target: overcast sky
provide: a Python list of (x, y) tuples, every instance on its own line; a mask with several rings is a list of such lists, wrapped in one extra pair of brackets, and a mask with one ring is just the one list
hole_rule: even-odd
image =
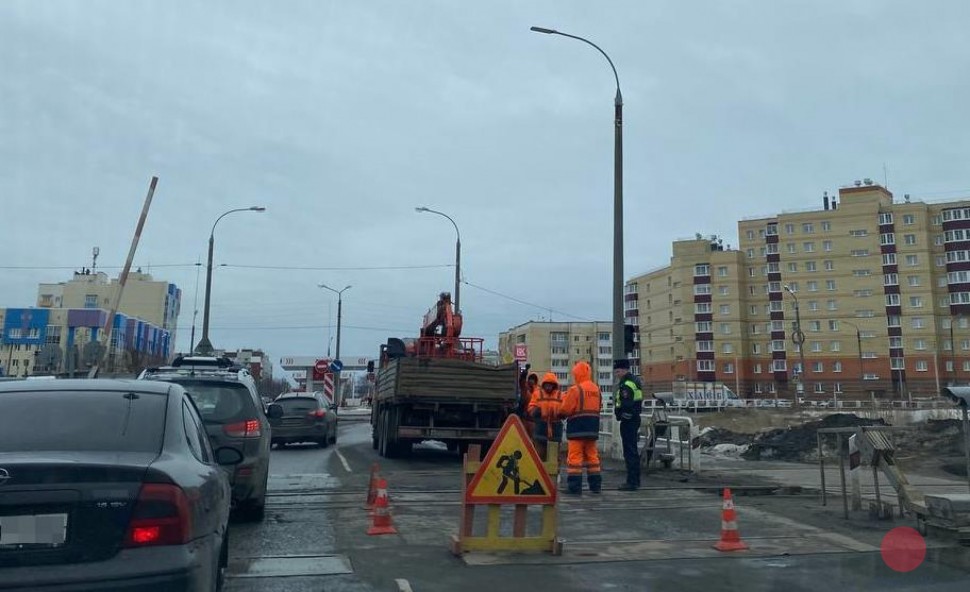
[[(279, 356), (324, 354), (336, 314), (336, 298), (316, 285), (345, 286), (343, 356), (373, 355), (387, 336), (416, 336), (422, 315), (453, 282), (454, 230), (444, 218), (413, 211), (422, 204), (453, 216), (462, 231), (464, 279), (462, 298), (467, 334), (496, 343), (498, 332), (532, 319), (610, 318), (614, 83), (607, 62), (593, 49), (572, 39), (531, 33), (534, 24), (588, 37), (610, 54), (619, 72), (625, 103), (626, 276), (667, 263), (672, 239), (716, 233), (735, 246), (738, 218), (820, 205), (821, 193), (869, 176), (897, 193), (929, 200), (970, 196), (968, 109), (970, 102), (970, 2), (869, 0), (743, 1), (315, 1), (259, 2), (0, 0), (0, 241), (5, 256), (0, 306), (33, 306), (38, 282), (64, 281), (100, 247), (99, 265), (115, 273), (122, 266), (151, 175), (161, 178), (135, 263), (184, 290), (177, 348), (187, 350), (196, 290), (196, 261), (204, 261), (208, 234), (214, 219), (229, 208), (264, 205), (267, 212), (229, 215), (217, 228), (213, 290), (211, 341), (219, 348), (259, 347)], [(543, 308), (516, 303), (490, 292), (511, 296)], [(359, 268), (339, 270), (299, 270), (286, 267)]]

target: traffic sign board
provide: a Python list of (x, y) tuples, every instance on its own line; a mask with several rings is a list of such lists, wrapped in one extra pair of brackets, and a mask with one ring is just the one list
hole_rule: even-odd
[(476, 474), (468, 485), (465, 502), (487, 504), (553, 504), (556, 498), (556, 489), (542, 463), (519, 417), (513, 415), (507, 419)]
[(525, 362), (528, 358), (528, 346), (525, 344), (516, 344), (514, 349), (515, 353), (515, 361)]
[(338, 373), (343, 369), (343, 364), (341, 360), (333, 360), (330, 364), (329, 368), (331, 372)]
[(328, 371), (330, 367), (330, 359), (318, 359), (314, 364), (314, 368), (317, 372), (324, 373)]

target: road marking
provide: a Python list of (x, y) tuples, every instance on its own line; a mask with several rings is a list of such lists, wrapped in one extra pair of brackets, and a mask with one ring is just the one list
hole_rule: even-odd
[(407, 579), (398, 578), (395, 581), (398, 587), (399, 592), (413, 592), (413, 591)]
[(335, 449), (334, 451), (342, 463), (345, 470), (349, 473), (353, 472), (347, 460), (344, 456), (339, 449)]

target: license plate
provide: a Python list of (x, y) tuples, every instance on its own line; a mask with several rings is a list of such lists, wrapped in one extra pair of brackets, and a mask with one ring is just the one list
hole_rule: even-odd
[(65, 544), (68, 518), (67, 514), (45, 514), (36, 515), (0, 516), (0, 547), (23, 545), (35, 545), (58, 546)]

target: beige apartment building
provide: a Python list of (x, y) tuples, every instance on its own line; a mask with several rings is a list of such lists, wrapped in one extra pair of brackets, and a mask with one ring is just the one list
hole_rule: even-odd
[(838, 197), (824, 196), (816, 208), (739, 221), (738, 249), (724, 248), (720, 241), (700, 237), (674, 242), (670, 264), (628, 280), (626, 288), (626, 320), (640, 327), (639, 347), (634, 356), (649, 389), (666, 390), (677, 380), (720, 381), (745, 397), (792, 396), (801, 389), (812, 398), (927, 395), (938, 393), (938, 385), (970, 382), (970, 200), (933, 203), (895, 198), (888, 190), (868, 180), (840, 189)]
[(518, 345), (519, 351), (524, 345), (527, 361), (531, 366), (531, 371), (541, 376), (550, 371), (556, 374), (561, 385), (565, 387), (573, 384), (571, 369), (576, 362), (583, 360), (591, 363), (594, 377), (604, 396), (606, 406), (613, 387), (612, 364), (612, 324), (606, 321), (598, 322), (541, 322), (533, 321), (525, 323), (501, 333), (499, 337), (499, 351), (505, 360), (510, 361), (514, 358)]
[[(138, 318), (171, 332), (174, 341), (180, 307), (181, 292), (175, 285), (165, 281), (155, 281), (151, 275), (138, 270), (130, 272), (118, 310), (130, 317)], [(119, 278), (109, 278), (106, 273), (85, 271), (75, 272), (69, 281), (56, 283), (42, 283), (38, 285), (37, 308), (100, 308), (109, 311), (119, 288)]]

